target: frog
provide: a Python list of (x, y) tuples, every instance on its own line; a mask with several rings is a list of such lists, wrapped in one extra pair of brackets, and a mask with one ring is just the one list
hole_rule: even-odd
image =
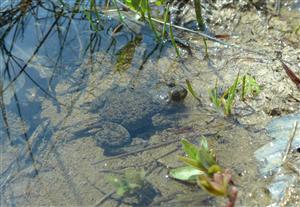
[(83, 128), (74, 133), (75, 137), (92, 136), (96, 141), (96, 145), (102, 148), (105, 156), (111, 156), (119, 154), (123, 152), (122, 148), (129, 145), (132, 141), (134, 137), (142, 137), (145, 132), (156, 127), (165, 128), (161, 126), (154, 126), (152, 122), (153, 117), (159, 114), (170, 114), (175, 113), (184, 109), (184, 100), (188, 93), (185, 87), (181, 85), (172, 83), (160, 83), (153, 87), (144, 87), (136, 88), (117, 86), (112, 87), (96, 98), (90, 103), (89, 113), (98, 114), (97, 118), (91, 120), (84, 123)]

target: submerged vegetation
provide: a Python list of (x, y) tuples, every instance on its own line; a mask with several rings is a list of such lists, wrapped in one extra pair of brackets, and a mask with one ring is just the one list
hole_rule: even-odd
[(126, 194), (130, 195), (135, 194), (144, 187), (146, 181), (145, 180), (145, 170), (137, 171), (134, 169), (129, 169), (127, 170), (126, 170), (123, 176), (117, 176), (111, 175), (107, 177), (107, 180), (114, 186), (116, 190), (115, 191), (117, 195), (121, 197), (125, 195)]
[(125, 71), (131, 66), (132, 60), (135, 53), (136, 48), (140, 43), (142, 41), (141, 37), (137, 36), (132, 41), (128, 42), (128, 44), (120, 50), (119, 51), (116, 55), (117, 57), (116, 63), (115, 65), (116, 71), (120, 72)]
[(142, 170), (134, 169), (126, 169), (124, 174), (116, 175), (111, 175), (106, 177), (107, 181), (116, 189), (99, 201), (97, 203), (95, 206), (97, 206), (102, 203), (107, 199), (107, 196), (111, 196), (115, 193), (119, 199), (124, 200), (124, 202), (130, 205), (135, 206), (148, 206), (152, 202), (154, 198), (159, 192), (152, 186), (150, 182), (147, 181), (146, 177), (146, 173), (143, 168)]

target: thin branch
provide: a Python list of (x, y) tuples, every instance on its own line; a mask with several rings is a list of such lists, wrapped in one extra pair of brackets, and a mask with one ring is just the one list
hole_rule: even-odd
[(109, 198), (111, 197), (111, 194), (112, 196), (115, 192), (115, 190), (114, 190), (110, 192), (105, 195), (98, 201), (92, 206), (96, 207), (101, 205), (99, 204), (101, 204)]
[[(250, 52), (265, 56), (269, 57), (268, 56), (266, 53), (267, 52), (263, 52), (256, 50), (250, 49), (242, 46), (226, 42), (219, 39), (203, 32), (193, 30), (177, 25), (169, 23), (165, 23), (165, 22), (155, 18), (151, 18), (152, 20), (153, 21), (158, 23), (164, 25), (172, 26), (173, 28), (180, 29), (180, 30), (192, 33), (197, 34), (207, 39), (227, 46), (244, 50)], [(117, 0), (116, 1), (117, 3), (136, 14), (140, 14), (138, 12), (132, 9), (125, 4)], [(145, 15), (146, 18), (150, 18), (148, 17)]]
[(293, 141), (297, 130), (298, 124), (297, 120), (294, 124), (293, 129), (289, 138), (285, 153), (282, 159), (282, 163), (284, 163), (285, 162), (287, 157), (291, 150)]
[(120, 158), (127, 157), (127, 156), (136, 154), (142, 152), (154, 149), (159, 148), (163, 146), (171, 144), (179, 141), (180, 140), (177, 139), (173, 140), (166, 142), (158, 144), (153, 145), (142, 149), (140, 149), (133, 151), (125, 153), (115, 156), (109, 158), (94, 162), (91, 164), (93, 165), (101, 163), (105, 161), (107, 161)]

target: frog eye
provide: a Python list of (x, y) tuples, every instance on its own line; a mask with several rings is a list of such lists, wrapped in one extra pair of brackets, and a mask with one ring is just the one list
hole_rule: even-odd
[(177, 102), (184, 100), (184, 99), (187, 95), (187, 90), (183, 87), (179, 87), (181, 86), (174, 88), (175, 89), (171, 91), (171, 100)]

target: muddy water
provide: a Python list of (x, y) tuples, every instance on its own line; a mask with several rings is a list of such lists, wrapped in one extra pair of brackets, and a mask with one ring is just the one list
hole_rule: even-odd
[[(136, 31), (147, 31), (142, 34), (142, 41), (136, 46), (134, 56), (129, 60), (133, 63), (126, 66), (126, 70), (118, 71), (116, 67), (116, 56), (122, 47), (136, 37), (124, 28), (116, 35), (115, 42), (110, 39), (112, 27), (116, 27), (118, 21), (110, 19), (109, 26), (95, 34), (81, 15), (75, 16), (70, 25), (67, 18), (61, 17), (56, 28), (36, 53), (34, 46), (39, 43), (39, 35), (46, 35), (54, 20), (50, 14), (46, 19), (29, 19), (23, 35), (14, 40), (13, 54), (25, 62), (31, 58), (28, 54), (34, 54), (34, 58), (25, 66), (28, 76), (24, 72), (14, 83), (15, 94), (5, 92), (2, 96), (0, 131), (1, 139), (1, 206), (93, 206), (103, 199), (100, 206), (224, 206), (225, 201), (221, 198), (213, 198), (195, 186), (185, 184), (168, 178), (168, 170), (182, 165), (175, 156), (183, 154), (179, 142), (182, 137), (196, 143), (201, 135), (206, 136), (210, 146), (215, 150), (219, 164), (231, 170), (239, 192), (237, 206), (266, 206), (273, 203), (266, 189), (271, 179), (260, 175), (254, 152), (270, 140), (265, 131), (266, 124), (275, 116), (299, 112), (300, 94), (294, 84), (288, 77), (277, 59), (278, 52), (282, 53), (282, 58), (296, 73), (300, 67), (299, 30), (300, 13), (297, 9), (291, 10), (283, 8), (280, 16), (265, 16), (253, 8), (245, 11), (227, 7), (217, 11), (213, 10), (209, 27), (217, 34), (230, 34), (229, 42), (243, 47), (244, 49), (208, 42), (209, 59), (205, 58), (203, 40), (199, 36), (187, 34), (179, 34), (185, 40), (189, 40), (192, 50), (192, 55), (181, 49), (182, 58), (179, 62), (173, 47), (168, 43), (159, 49), (155, 49), (155, 38), (147, 28), (139, 24), (131, 23)], [(163, 126), (167, 122), (167, 127), (152, 128), (151, 133), (139, 134), (133, 138), (131, 143), (122, 148), (124, 153), (134, 153), (116, 157), (103, 156), (104, 149), (98, 146), (94, 135), (83, 137), (74, 137), (77, 131), (86, 127), (90, 120), (96, 120), (101, 114), (90, 113), (89, 108), (91, 102), (114, 87), (142, 88), (146, 93), (160, 84), (172, 80), (179, 85), (185, 85), (185, 79), (190, 80), (196, 93), (200, 96), (201, 104), (189, 94), (183, 102), (185, 110), (167, 114), (159, 113), (152, 117), (153, 125)], [(221, 109), (216, 109), (209, 100), (208, 89), (213, 88), (217, 79), (220, 90), (230, 87), (239, 71), (240, 75), (248, 74), (254, 77), (262, 89), (258, 96), (248, 97), (244, 102), (237, 98), (233, 110), (233, 116), (225, 117)], [(108, 181), (107, 176), (123, 174), (126, 169), (145, 170), (147, 183), (152, 187), (144, 191), (143, 201), (133, 198), (121, 198), (115, 194), (108, 197), (115, 189)], [(12, 79), (4, 71), (14, 71), (12, 78), (21, 70), (15, 62), (4, 55), (0, 62), (13, 62), (12, 66), (1, 68), (1, 79), (5, 88)], [(6, 44), (10, 45), (15, 33), (6, 24), (0, 31), (8, 31), (8, 36), (4, 38)], [(288, 202), (290, 206), (297, 206), (300, 202), (295, 191)], [(141, 57), (150, 54), (146, 61)], [(45, 11), (41, 15), (49, 14)]]

